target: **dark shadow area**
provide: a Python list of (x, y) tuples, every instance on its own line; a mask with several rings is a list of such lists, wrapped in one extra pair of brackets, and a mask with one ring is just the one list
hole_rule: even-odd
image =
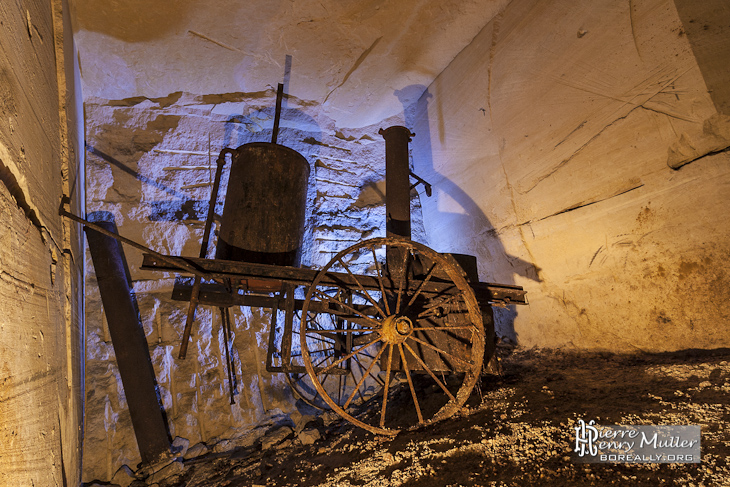
[[(475, 231), (477, 235), (464, 235), (465, 238), (472, 239), (481, 238), (490, 242), (482, 247), (491, 254), (491, 260), (504, 259), (512, 269), (512, 273), (540, 282), (539, 271), (534, 264), (508, 254), (501, 243), (492, 224), (474, 199), (452, 181), (439, 173), (434, 166), (432, 140), (429, 123), (429, 100), (433, 97), (425, 85), (410, 85), (393, 93), (403, 103), (406, 126), (416, 133), (412, 143), (414, 172), (420, 176), (428, 178), (434, 175), (443, 176), (437, 181), (428, 181), (435, 186), (434, 197), (438, 200), (430, 205), (439, 207), (438, 199), (440, 194), (444, 194), (458, 203), (463, 210), (463, 214), (445, 213), (441, 212), (437, 218), (441, 216), (450, 220), (455, 230), (470, 228)], [(506, 308), (494, 308), (495, 327), (498, 336), (503, 336), (516, 341), (516, 333), (514, 329), (514, 320), (519, 312), (514, 305)], [(500, 284), (516, 285), (511, 278), (508, 282), (500, 282)], [(435, 249), (442, 252), (452, 251), (455, 249)], [(485, 255), (477, 255), (476, 258), (484, 259)], [(479, 276), (482, 281), (486, 276)]]
[(173, 189), (158, 181), (143, 175), (129, 167), (114, 157), (97, 148), (87, 144), (86, 149), (89, 153), (103, 160), (144, 184), (154, 187), (174, 197), (172, 200), (153, 201), (146, 204), (150, 206), (150, 213), (149, 217), (150, 221), (170, 221), (201, 220), (205, 218), (207, 207), (207, 201), (198, 201), (190, 199), (187, 195)]
[(76, 30), (86, 30), (98, 32), (131, 43), (149, 41), (163, 37), (177, 30), (187, 22), (193, 2), (175, 1), (156, 3), (151, 3), (146, 0), (129, 0), (119, 3), (111, 3), (104, 0), (76, 0), (73, 5), (77, 23)]
[(686, 35), (698, 64), (709, 93), (718, 112), (730, 116), (730, 84), (727, 80), (730, 76), (730, 69), (728, 61), (730, 57), (730, 35), (728, 35), (730, 27), (730, 4), (725, 0), (673, 0), (682, 23), (683, 30), (678, 35)]
[(205, 219), (207, 213), (208, 201), (186, 199), (188, 200), (153, 201), (148, 203), (149, 209), (149, 221), (201, 221)]
[(143, 183), (153, 186), (158, 189), (167, 193), (180, 199), (187, 199), (187, 196), (174, 190), (155, 180), (149, 178), (132, 169), (112, 156), (90, 145), (86, 144), (86, 149), (89, 153), (98, 157), (133, 177)]
[[(106, 152), (87, 143), (86, 148), (88, 153), (99, 158), (144, 184), (151, 186), (171, 196), (167, 199), (145, 202), (144, 204), (149, 207), (149, 221), (205, 221), (209, 200), (194, 200), (183, 192), (172, 188), (162, 182), (150, 178), (140, 173)], [(269, 106), (248, 116), (240, 115), (231, 116), (225, 123), (224, 136), (222, 143), (223, 147), (235, 148), (251, 142), (271, 142), (275, 106)], [(282, 126), (279, 130), (278, 144), (296, 148), (303, 143), (311, 150), (302, 154), (310, 161), (317, 155), (322, 136), (318, 125), (313, 118), (296, 109), (282, 108)], [(216, 211), (216, 218), (221, 214), (230, 166), (228, 162), (223, 174)], [(214, 162), (211, 166), (211, 175), (215, 168)], [(312, 170), (310, 185), (312, 184), (314, 171)], [(151, 145), (146, 150), (151, 150), (155, 147)]]

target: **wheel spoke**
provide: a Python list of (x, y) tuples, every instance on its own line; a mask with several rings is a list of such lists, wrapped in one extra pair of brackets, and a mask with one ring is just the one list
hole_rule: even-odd
[(398, 345), (401, 358), (409, 386), (416, 410), (419, 422), (419, 424), (423, 423), (423, 418), (420, 406), (418, 400), (417, 395), (414, 388), (411, 376), (407, 363), (402, 343), (399, 343)]
[(343, 315), (332, 313), (336, 316), (344, 321), (347, 321), (361, 326), (363, 330), (369, 330), (376, 329), (372, 325), (371, 320), (366, 320), (359, 317), (348, 314), (341, 314)]
[[(382, 386), (384, 384), (383, 380), (378, 377), (378, 376), (371, 373), (370, 376), (375, 381)], [(365, 353), (361, 354), (373, 360), (374, 361), (371, 363), (371, 367), (377, 360), (377, 358), (373, 358), (373, 357)], [(354, 359), (363, 370), (365, 368), (356, 356), (353, 356)], [(380, 356), (385, 349), (385, 347), (381, 347), (376, 357), (380, 357)]]
[[(314, 364), (314, 367), (315, 369), (324, 363), (331, 358), (329, 355), (328, 355), (318, 362), (319, 363)], [(325, 374), (327, 377), (330, 375), (325, 373)]]
[[(314, 336), (310, 335), (306, 337), (309, 338), (322, 342), (332, 345), (334, 344), (334, 339), (331, 338), (332, 342), (318, 336)], [(319, 330), (315, 329), (307, 329), (307, 331), (311, 331), (314, 333), (318, 333)]]
[(383, 311), (379, 306), (370, 296), (357, 278), (351, 271), (347, 265), (343, 262), (341, 258), (337, 260), (345, 269), (354, 281), (359, 288), (364, 294), (366, 299), (372, 303), (383, 318), (387, 317)]
[(418, 331), (429, 331), (433, 330), (438, 331), (461, 330), (474, 330), (473, 326), (450, 326), (446, 327), (415, 327), (411, 330)]
[[(355, 387), (355, 389), (348, 398), (343, 407), (343, 409), (347, 409), (347, 408), (354, 397), (356, 392), (358, 391), (364, 382), (368, 375), (372, 377), (371, 372), (377, 361), (384, 351), (386, 347), (381, 347), (381, 348), (376, 357), (372, 362)], [(355, 359), (361, 367), (363, 366)]]
[(447, 305), (461, 297), (461, 293), (441, 300), (426, 307), (422, 312), (418, 314), (417, 318), (425, 318), (433, 315), (438, 312), (438, 308)]
[[(362, 402), (366, 401), (362, 393), (358, 387), (354, 390), (357, 391), (359, 395)], [(355, 383), (357, 382), (355, 377), (354, 370), (355, 369), (351, 369), (350, 371), (350, 375), (352, 378), (352, 382)], [(357, 364), (360, 369), (361, 377), (362, 377), (363, 373), (362, 375), (363, 366), (357, 361), (356, 357), (352, 357), (354, 358)]]
[[(311, 329), (306, 330), (307, 333), (313, 333), (321, 335), (326, 335), (334, 333), (346, 334), (351, 333), (361, 333), (367, 330), (374, 330), (369, 328), (364, 329), (333, 329), (329, 330)], [(375, 331), (368, 333), (370, 334)]]
[(386, 374), (382, 405), (380, 421), (380, 427), (383, 428), (384, 426), (386, 412), (388, 393), (390, 383), (390, 379), (392, 367), (392, 363), (393, 343), (388, 344), (389, 351), (388, 355), (388, 359), (387, 370)]
[(411, 335), (406, 339), (412, 339), (417, 342), (441, 354), (449, 357), (454, 360), (470, 366), (474, 365), (473, 362), (467, 361), (464, 360), (435, 346), (425, 341)]
[(438, 301), (431, 303), (427, 306), (426, 305), (425, 309), (431, 309), (435, 307), (442, 306), (461, 297), (461, 293), (450, 295), (447, 297), (445, 297)]
[(407, 264), (408, 256), (410, 253), (410, 249), (405, 249), (403, 253), (404, 255), (403, 259), (402, 272), (401, 278), (399, 284), (395, 314), (398, 314), (400, 312), (400, 308), (402, 297), (402, 293), (404, 285), (406, 280), (407, 270)]
[(376, 268), (379, 285), (382, 294), (382, 298), (384, 302), (387, 314), (390, 315), (390, 311), (387, 296), (385, 292), (384, 285), (382, 279), (382, 270), (376, 255), (374, 246), (370, 246), (372, 252), (374, 261)]
[(419, 363), (433, 379), (444, 391), (449, 397), (452, 401), (456, 400), (452, 394), (448, 389), (435, 375), (431, 370), (424, 362), (413, 350), (408, 344), (404, 342), (405, 347), (409, 350)]
[(380, 340), (380, 335), (359, 349), (355, 350), (344, 356), (339, 359), (338, 361), (331, 364), (319, 373), (325, 373), (329, 372), (332, 368), (336, 367), (343, 362), (347, 360), (356, 354), (360, 351), (370, 346)]
[[(293, 382), (315, 404), (328, 404), (346, 420), (377, 434), (394, 435), (407, 426), (394, 417), (400, 403), (395, 394), (409, 402), (403, 386), (407, 383), (414, 406), (404, 405), (410, 425), (423, 425), (455, 414), (468, 397), (479, 375), (483, 347), (482, 319), (473, 292), (454, 262), (416, 242), (398, 238), (379, 238), (356, 244), (338, 253), (312, 279), (300, 313), (300, 325), (297, 329), (302, 349), (292, 350), (293, 363), (303, 362), (309, 378)], [(384, 319), (408, 314), (411, 321), (409, 334), (389, 344), (383, 335)], [(356, 405), (374, 403), (377, 406), (363, 417), (355, 417)], [(426, 408), (426, 394), (436, 393), (442, 399)], [(428, 390), (422, 391), (416, 376), (423, 375)], [(333, 281), (333, 268), (347, 283)], [(357, 272), (367, 266), (367, 272)]]
[(325, 300), (330, 303), (333, 303), (346, 309), (364, 318), (367, 322), (371, 323), (374, 328), (379, 328), (380, 326), (379, 322), (368, 316), (364, 314), (352, 307), (340, 301), (333, 299), (320, 291), (314, 288), (314, 291), (320, 298)]
[(437, 263), (434, 263), (424, 279), (421, 283), (412, 297), (404, 309), (404, 314), (414, 302), (426, 284), (432, 276), (437, 266)]
[[(319, 349), (314, 352), (316, 353), (323, 352), (331, 350), (333, 351), (334, 349), (334, 347), (332, 347), (330, 348)], [(293, 353), (289, 355), (292, 357), (299, 357), (303, 356), (302, 352), (296, 352), (298, 353)]]

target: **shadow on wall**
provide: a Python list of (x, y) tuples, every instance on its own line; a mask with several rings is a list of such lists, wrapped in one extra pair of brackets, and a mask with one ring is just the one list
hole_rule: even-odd
[(110, 2), (106, 0), (75, 0), (73, 6), (76, 19), (76, 31), (83, 30), (95, 31), (130, 43), (150, 41), (175, 32), (182, 26), (186, 24), (191, 14), (192, 2), (150, 2), (146, 0), (125, 0), (125, 2)]
[[(540, 282), (539, 270), (531, 263), (509, 254), (505, 250), (492, 224), (476, 202), (455, 183), (435, 169), (429, 120), (428, 103), (433, 96), (425, 85), (410, 85), (393, 93), (403, 103), (406, 126), (417, 132), (413, 142), (414, 162), (414, 173), (431, 180), (435, 190), (432, 198), (436, 200), (426, 204), (435, 210), (427, 213), (424, 218), (434, 218), (448, 223), (447, 231), (453, 235), (457, 235), (465, 229), (469, 229), (469, 235), (463, 234), (466, 240), (459, 245), (459, 249), (434, 249), (441, 252), (448, 251), (461, 252), (463, 248), (482, 261), (492, 262), (502, 260), (511, 266), (513, 277), (515, 274)], [(514, 321), (517, 315), (516, 306), (512, 305), (506, 308), (494, 308), (495, 331), (498, 337), (504, 337), (516, 342), (517, 337), (514, 327)], [(440, 211), (437, 209), (452, 206), (455, 201), (461, 209), (460, 213)], [(500, 284), (515, 285), (514, 279), (505, 280), (501, 277)], [(469, 241), (480, 239), (478, 248)], [(491, 272), (487, 276), (480, 274), (480, 280), (488, 279)], [(441, 120), (438, 126), (443, 126), (445, 121)], [(447, 203), (441, 199), (454, 200)]]
[(98, 148), (90, 145), (87, 142), (86, 147), (87, 152), (103, 160), (144, 184), (150, 185), (175, 198), (174, 200), (153, 201), (148, 203), (150, 207), (149, 221), (174, 221), (193, 220), (200, 219), (200, 215), (205, 215), (207, 205), (207, 201), (198, 201), (190, 199), (188, 196), (173, 189), (160, 182), (143, 175), (117, 159)]

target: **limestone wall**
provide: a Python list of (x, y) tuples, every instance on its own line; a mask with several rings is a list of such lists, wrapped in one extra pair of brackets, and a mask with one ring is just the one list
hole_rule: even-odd
[(81, 113), (76, 104), (80, 99), (77, 86), (74, 45), (71, 38), (65, 2), (28, 0), (23, 2), (1, 2), (0, 7), (0, 177), (0, 486), (76, 485), (80, 481), (83, 371), (81, 315), (82, 311), (83, 257), (78, 230), (57, 216), (62, 194), (72, 196), (71, 208), (77, 211), (83, 204), (83, 172), (79, 171), (79, 129)]
[[(217, 155), (223, 147), (236, 147), (249, 142), (271, 140), (275, 95), (272, 89), (257, 92), (202, 95), (175, 93), (161, 99), (86, 100), (88, 211), (112, 211), (121, 234), (158, 251), (174, 255), (198, 256)], [(235, 405), (230, 405), (219, 310), (202, 306), (198, 311), (193, 338), (185, 360), (177, 359), (188, 303), (170, 299), (175, 275), (140, 270), (141, 252), (126, 246), (125, 251), (171, 435), (186, 438), (192, 446), (202, 441), (212, 448), (231, 448), (224, 440), (239, 437), (277, 409), (292, 412), (295, 401), (283, 376), (265, 371), (270, 312), (259, 308), (233, 308), (233, 357), (238, 384)], [(321, 268), (337, 252), (365, 238), (384, 236), (384, 142), (377, 129), (404, 122), (397, 117), (360, 129), (338, 128), (315, 104), (297, 98), (295, 89), (284, 106), (278, 142), (299, 151), (311, 164), (302, 264)], [(87, 374), (86, 439), (84, 447), (84, 480), (109, 480), (123, 464), (135, 469), (140, 459), (93, 270), (93, 263), (88, 259), (87, 302)], [(416, 190), (412, 191), (414, 238), (423, 241), (424, 234)], [(230, 165), (226, 165), (217, 211), (220, 216)]]
[(727, 87), (730, 13), (726, 1), (652, 0), (574, 2), (566, 0), (514, 0), (481, 31), (410, 109), (415, 124), (414, 155), (415, 170), (434, 185), (436, 197), (422, 201), (428, 239), (435, 249), (478, 254), (482, 279), (523, 285), (529, 292), (530, 306), (504, 310), (497, 315), (498, 330), (527, 346), (656, 351), (730, 346), (727, 330), (730, 317), (728, 274), (730, 187), (730, 116)]

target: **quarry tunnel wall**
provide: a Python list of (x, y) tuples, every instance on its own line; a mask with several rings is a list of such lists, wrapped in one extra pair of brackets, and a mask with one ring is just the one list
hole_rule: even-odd
[(0, 6), (0, 155), (0, 485), (76, 485), (80, 479), (83, 414), (83, 245), (78, 229), (60, 218), (58, 210), (62, 195), (70, 196), (70, 208), (80, 212), (84, 202), (83, 153), (79, 148), (83, 125), (78, 69), (66, 1), (3, 2)]
[(415, 133), (413, 152), (415, 171), (434, 184), (435, 197), (422, 201), (425, 230), (433, 249), (477, 254), (482, 280), (519, 284), (527, 289), (530, 306), (496, 312), (497, 328), (524, 346), (563, 347), (617, 351), (658, 351), (729, 346), (728, 241), (730, 115), (727, 105), (728, 10), (727, 3), (651, 0), (589, 2), (515, 0), (499, 13), (427, 89), (410, 111)]

